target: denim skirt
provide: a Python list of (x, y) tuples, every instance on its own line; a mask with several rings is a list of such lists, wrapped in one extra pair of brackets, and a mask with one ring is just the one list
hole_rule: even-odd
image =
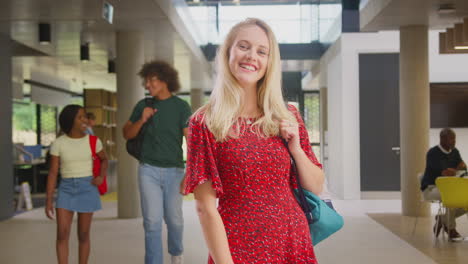
[(57, 193), (56, 204), (56, 208), (62, 208), (70, 211), (84, 213), (90, 212), (94, 212), (102, 208), (101, 203), (99, 192), (96, 186), (92, 184), (93, 176), (88, 177), (72, 178), (62, 178), (59, 185)]

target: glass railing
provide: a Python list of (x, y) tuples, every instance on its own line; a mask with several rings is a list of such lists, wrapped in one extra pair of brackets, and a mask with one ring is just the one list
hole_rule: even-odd
[(340, 1), (329, 2), (320, 4), (320, 1), (308, 1), (304, 4), (299, 1), (295, 3), (290, 3), (269, 5), (265, 4), (261, 5), (249, 4), (250, 5), (216, 4), (206, 5), (202, 2), (196, 3), (189, 2), (188, 8), (192, 20), (197, 27), (203, 41), (202, 45), (210, 43), (215, 44), (219, 44), (223, 39), (233, 25), (249, 17), (254, 17), (259, 18), (267, 22), (272, 28), (280, 44), (281, 43), (308, 43), (320, 41), (326, 36), (337, 17), (341, 16), (341, 5)]
[(341, 4), (336, 5), (320, 5), (319, 11), (320, 13), (320, 18), (319, 22), (320, 34), (319, 38), (321, 43), (328, 44), (332, 43), (338, 38), (341, 33), (342, 24), (342, 20), (341, 15), (342, 11)]
[(360, 10), (364, 8), (371, 0), (360, 0), (360, 5), (359, 6)]
[(342, 20), (341, 13), (340, 15), (333, 19), (327, 20), (329, 21), (324, 22), (324, 30), (321, 31), (320, 40), (321, 44), (328, 45), (334, 43), (339, 36), (341, 35), (342, 31)]

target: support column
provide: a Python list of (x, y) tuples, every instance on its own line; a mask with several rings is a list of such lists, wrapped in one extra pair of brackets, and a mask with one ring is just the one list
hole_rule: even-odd
[(430, 211), (429, 204), (421, 201), (421, 196), (420, 185), (417, 178), (418, 174), (424, 172), (426, 152), (428, 151), (429, 137), (429, 115), (430, 111), (429, 102), (430, 95), (429, 84), (428, 41), (428, 26), (407, 26), (400, 28), (400, 121), (401, 175), (402, 213), (405, 216), (430, 216)]
[(192, 112), (194, 112), (200, 108), (202, 106), (203, 106), (204, 93), (203, 89), (196, 88), (192, 88), (190, 91), (191, 103)]
[(117, 57), (116, 62), (117, 90), (117, 101), (118, 105), (117, 118), (117, 126), (118, 130), (117, 143), (117, 154), (118, 164), (117, 168), (118, 180), (118, 218), (136, 218), (141, 216), (141, 212), (138, 183), (138, 162), (126, 152), (126, 142), (122, 134), (122, 127), (127, 122), (136, 103), (144, 97), (144, 90), (141, 80), (137, 74), (144, 62), (144, 47), (143, 36), (141, 32), (132, 31), (128, 32), (118, 32), (116, 38)]
[(207, 81), (206, 74), (202, 71), (198, 65), (197, 59), (192, 56), (190, 61), (191, 61), (190, 73), (191, 85), (190, 93), (191, 99), (191, 104), (192, 112), (194, 112), (204, 105), (204, 90), (211, 88), (212, 84)]
[(2, 94), (0, 98), (0, 132), (0, 168), (2, 168), (2, 173), (0, 179), (0, 221), (13, 217), (14, 212), (14, 206), (13, 202), (14, 198), (14, 182), (13, 173), (12, 144), (12, 58), (13, 54), (12, 45), (12, 41), (8, 35), (0, 32), (0, 59), (0, 75)]
[[(325, 87), (320, 87), (319, 92), (320, 90), (320, 135), (321, 149), (321, 161), (324, 167), (325, 172), (328, 168), (328, 139), (325, 135), (325, 133), (328, 133), (328, 89)], [(327, 174), (324, 175), (327, 177)]]

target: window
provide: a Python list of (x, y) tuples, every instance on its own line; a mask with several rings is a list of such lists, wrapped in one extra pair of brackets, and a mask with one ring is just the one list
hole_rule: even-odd
[(194, 22), (200, 33), (202, 39), (201, 44), (204, 45), (208, 43), (217, 44), (221, 43), (232, 26), (237, 23), (249, 17), (257, 17), (267, 22), (272, 28), (279, 43), (310, 43), (315, 41), (319, 41), (319, 36), (325, 35), (330, 29), (334, 22), (341, 12), (341, 4), (299, 4), (296, 3), (292, 4), (262, 5), (225, 5), (221, 4), (214, 6), (208, 6), (198, 5), (189, 7), (189, 11)]
[(320, 94), (316, 92), (312, 93), (304, 93), (304, 122), (306, 127), (309, 134), (309, 139), (313, 149), (314, 153), (319, 161), (321, 161), (320, 136)]
[(14, 143), (22, 143), (25, 145), (37, 145), (37, 135), (36, 128), (37, 130), (36, 115), (36, 105), (28, 100), (13, 101), (13, 116), (12, 135)]
[(57, 132), (57, 108), (53, 106), (41, 105), (40, 106), (40, 130), (41, 128), (40, 135), (40, 140), (41, 140), (40, 144), (43, 146), (48, 146), (55, 140)]

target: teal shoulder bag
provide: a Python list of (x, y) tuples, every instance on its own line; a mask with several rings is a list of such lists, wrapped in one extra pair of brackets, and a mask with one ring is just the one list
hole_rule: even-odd
[(312, 242), (314, 246), (342, 228), (344, 224), (343, 217), (330, 207), (316, 195), (302, 188), (294, 159), (289, 151), (289, 150), (286, 140), (285, 144), (291, 158), (291, 166), (295, 173), (298, 189), (294, 190), (297, 199), (306, 216), (309, 225)]

